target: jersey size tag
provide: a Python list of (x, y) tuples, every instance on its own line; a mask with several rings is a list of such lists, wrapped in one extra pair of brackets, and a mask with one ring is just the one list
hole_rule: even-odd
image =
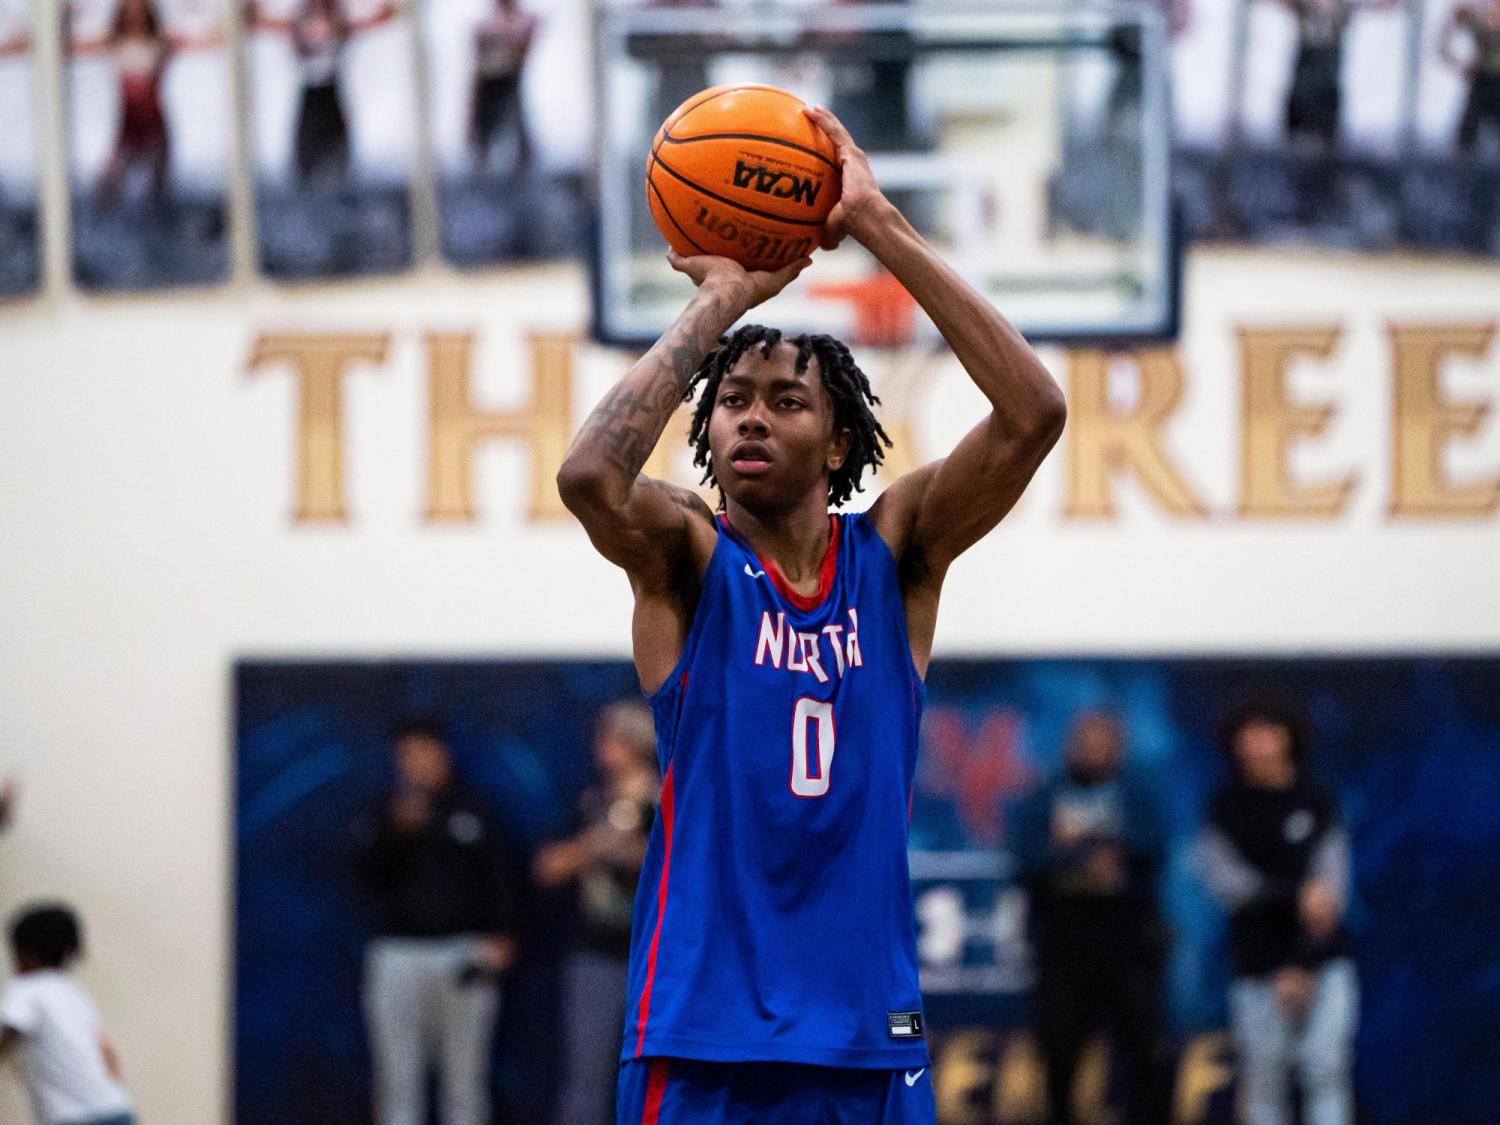
[(889, 1034), (891, 1038), (920, 1038), (922, 1034), (922, 1018), (920, 1012), (913, 1011), (909, 1012), (888, 1012)]

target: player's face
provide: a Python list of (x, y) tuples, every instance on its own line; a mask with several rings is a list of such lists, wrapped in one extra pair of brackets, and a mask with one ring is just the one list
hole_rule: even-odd
[(755, 511), (793, 508), (811, 489), (826, 495), (828, 474), (842, 465), (850, 444), (847, 433), (833, 434), (833, 403), (822, 382), (816, 358), (800, 374), (796, 370), (797, 348), (782, 342), (765, 358), (758, 347), (745, 354), (721, 381), (710, 418), (709, 443), (713, 472), (727, 497)]

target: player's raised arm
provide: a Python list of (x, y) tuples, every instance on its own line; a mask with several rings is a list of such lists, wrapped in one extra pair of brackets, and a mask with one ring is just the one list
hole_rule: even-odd
[(825, 109), (809, 109), (810, 116), (836, 141), (843, 169), (843, 195), (827, 226), (827, 244), (847, 234), (861, 243), (897, 278), (933, 321), (970, 377), (990, 403), (991, 411), (958, 444), (947, 458), (921, 468), (893, 483), (873, 506), (871, 517), (902, 566), (905, 581), (918, 580), (936, 589), (949, 562), (991, 530), (1015, 503), (1062, 431), (1066, 413), (1062, 392), (1027, 343), (991, 303), (947, 265), (881, 193), (866, 158), (838, 120)]
[(682, 533), (692, 512), (709, 517), (707, 507), (692, 493), (666, 486), (639, 475), (673, 413), (682, 402), (693, 375), (724, 334), (745, 312), (778, 293), (810, 263), (805, 258), (774, 273), (750, 272), (726, 258), (669, 256), (675, 269), (690, 276), (698, 289), (674, 325), (599, 403), (576, 436), (556, 480), (564, 504), (578, 517), (601, 554), (633, 574), (670, 564), (683, 545)]

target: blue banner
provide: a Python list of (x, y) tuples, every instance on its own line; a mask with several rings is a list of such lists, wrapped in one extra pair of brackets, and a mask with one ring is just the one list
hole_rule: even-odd
[[(1378, 1125), (1468, 1125), (1500, 1121), (1500, 745), (1500, 657), (1258, 660), (949, 660), (933, 664), (912, 825), (912, 863), (939, 1111), (947, 1122), (1026, 1121), (1038, 1105), (1036, 1061), (1025, 1040), (1030, 976), (1025, 897), (1013, 883), (1006, 828), (1014, 801), (1058, 768), (1068, 724), (1085, 708), (1109, 707), (1124, 721), (1132, 764), (1152, 779), (1170, 821), (1171, 857), (1161, 890), (1173, 932), (1169, 998), (1181, 1054), (1177, 1102), (1191, 1121), (1228, 1120), (1233, 1066), (1223, 1034), (1229, 967), (1223, 919), (1194, 873), (1190, 848), (1209, 794), (1225, 775), (1216, 730), (1225, 708), (1248, 690), (1272, 687), (1303, 702), (1313, 734), (1309, 769), (1336, 793), (1353, 841), (1354, 890), (1349, 918), (1362, 990), (1355, 1077), (1361, 1120)], [(352, 873), (347, 829), (390, 781), (390, 729), (408, 715), (441, 715), (450, 726), (460, 775), (487, 795), (520, 848), (565, 833), (578, 794), (589, 779), (592, 721), (605, 704), (638, 694), (632, 669), (623, 662), (254, 663), (237, 669), (235, 1107), (241, 1125), (336, 1125), (369, 1120), (369, 1065), (357, 997), (368, 912)], [(522, 963), (508, 980), (494, 1063), (498, 1121), (544, 1121), (550, 1111), (560, 1067), (559, 964), (577, 923), (565, 895), (530, 895)]]

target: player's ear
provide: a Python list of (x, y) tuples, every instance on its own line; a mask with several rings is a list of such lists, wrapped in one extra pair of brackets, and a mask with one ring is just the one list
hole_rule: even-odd
[(826, 459), (827, 468), (831, 472), (836, 471), (842, 467), (849, 454), (853, 439), (851, 431), (847, 428), (840, 428), (830, 440), (828, 453)]

